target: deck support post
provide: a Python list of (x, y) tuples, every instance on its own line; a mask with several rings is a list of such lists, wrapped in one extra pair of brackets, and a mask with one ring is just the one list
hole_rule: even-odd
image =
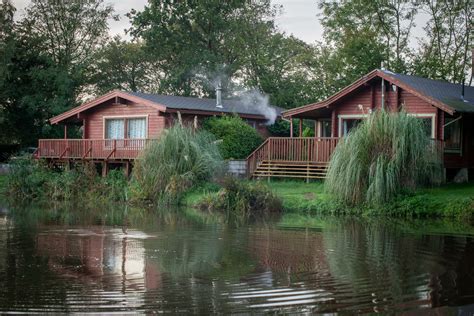
[(67, 133), (68, 127), (67, 129), (67, 124), (64, 124), (64, 139), (67, 139)]
[(130, 176), (131, 166), (130, 161), (126, 161), (128, 162), (125, 162), (125, 169), (124, 167), (125, 177), (128, 179)]
[(102, 177), (106, 177), (108, 173), (108, 170), (109, 166), (107, 161), (103, 161), (105, 162), (102, 162)]
[(302, 118), (300, 118), (299, 121), (299, 132), (298, 137), (302, 137), (303, 136), (302, 133)]
[(294, 118), (290, 117), (290, 137), (293, 138), (293, 119)]

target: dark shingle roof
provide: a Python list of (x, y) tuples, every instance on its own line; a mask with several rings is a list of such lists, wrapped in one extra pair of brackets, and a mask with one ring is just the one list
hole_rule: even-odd
[(462, 85), (451, 83), (445, 81), (433, 80), (414, 76), (399, 74), (384, 70), (386, 74), (408, 85), (414, 89), (427, 96), (437, 100), (451, 107), (458, 112), (474, 112), (474, 87), (470, 86), (465, 86), (464, 100), (461, 99)]
[[(231, 99), (222, 99), (223, 108), (216, 108), (216, 100), (214, 99), (201, 98), (164, 95), (150, 94), (138, 92), (125, 92), (128, 94), (148, 100), (165, 106), (168, 108), (179, 110), (186, 110), (207, 111), (219, 113), (232, 113), (264, 116), (263, 110), (255, 105), (245, 103), (239, 100)], [(281, 115), (282, 108), (274, 106), (270, 106), (276, 110), (277, 115)]]

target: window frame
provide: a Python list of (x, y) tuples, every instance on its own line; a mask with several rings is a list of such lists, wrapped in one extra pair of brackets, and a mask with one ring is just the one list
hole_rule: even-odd
[(145, 120), (145, 139), (148, 139), (149, 133), (148, 135), (149, 121), (149, 115), (121, 115), (117, 116), (103, 116), (103, 139), (106, 140), (114, 140), (112, 139), (107, 139), (106, 136), (106, 121), (112, 119), (122, 119), (124, 123), (124, 138), (122, 139), (131, 139), (126, 137), (128, 133), (128, 124), (127, 120), (130, 119), (144, 118)]
[(423, 119), (431, 119), (431, 139), (436, 139), (436, 113), (408, 113), (409, 116), (411, 116)]
[(347, 135), (343, 135), (343, 124), (344, 120), (353, 119), (357, 119), (362, 120), (368, 117), (368, 114), (342, 114), (338, 115), (338, 133), (339, 137), (344, 137)]

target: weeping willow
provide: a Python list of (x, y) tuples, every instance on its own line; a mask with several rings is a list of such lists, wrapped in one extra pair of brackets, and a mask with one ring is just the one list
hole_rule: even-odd
[(134, 167), (133, 174), (133, 196), (147, 200), (176, 202), (185, 191), (199, 182), (208, 180), (222, 168), (222, 159), (217, 145), (213, 136), (205, 131), (194, 131), (194, 129), (177, 124), (173, 127), (164, 131), (159, 140), (150, 144), (141, 154)]
[(441, 158), (433, 142), (426, 134), (422, 121), (403, 112), (391, 113), (384, 111), (378, 111), (373, 113), (348, 135), (340, 141), (332, 156), (325, 185), (327, 191), (337, 199), (351, 205), (366, 203), (372, 205), (379, 205), (390, 200), (399, 193), (407, 189), (414, 189), (421, 185), (441, 183), (442, 177)]

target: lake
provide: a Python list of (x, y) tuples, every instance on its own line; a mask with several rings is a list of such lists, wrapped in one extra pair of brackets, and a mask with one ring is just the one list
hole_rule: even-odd
[(293, 216), (245, 225), (227, 225), (219, 218), (201, 214), (191, 210), (151, 211), (114, 207), (102, 210), (83, 210), (79, 207), (9, 207), (0, 208), (0, 313), (41, 313), (66, 312), (111, 314), (146, 313), (210, 314), (249, 313), (386, 313), (468, 315), (474, 315), (474, 238), (469, 229), (458, 229), (459, 224), (423, 221), (365, 220), (350, 218), (308, 218)]

